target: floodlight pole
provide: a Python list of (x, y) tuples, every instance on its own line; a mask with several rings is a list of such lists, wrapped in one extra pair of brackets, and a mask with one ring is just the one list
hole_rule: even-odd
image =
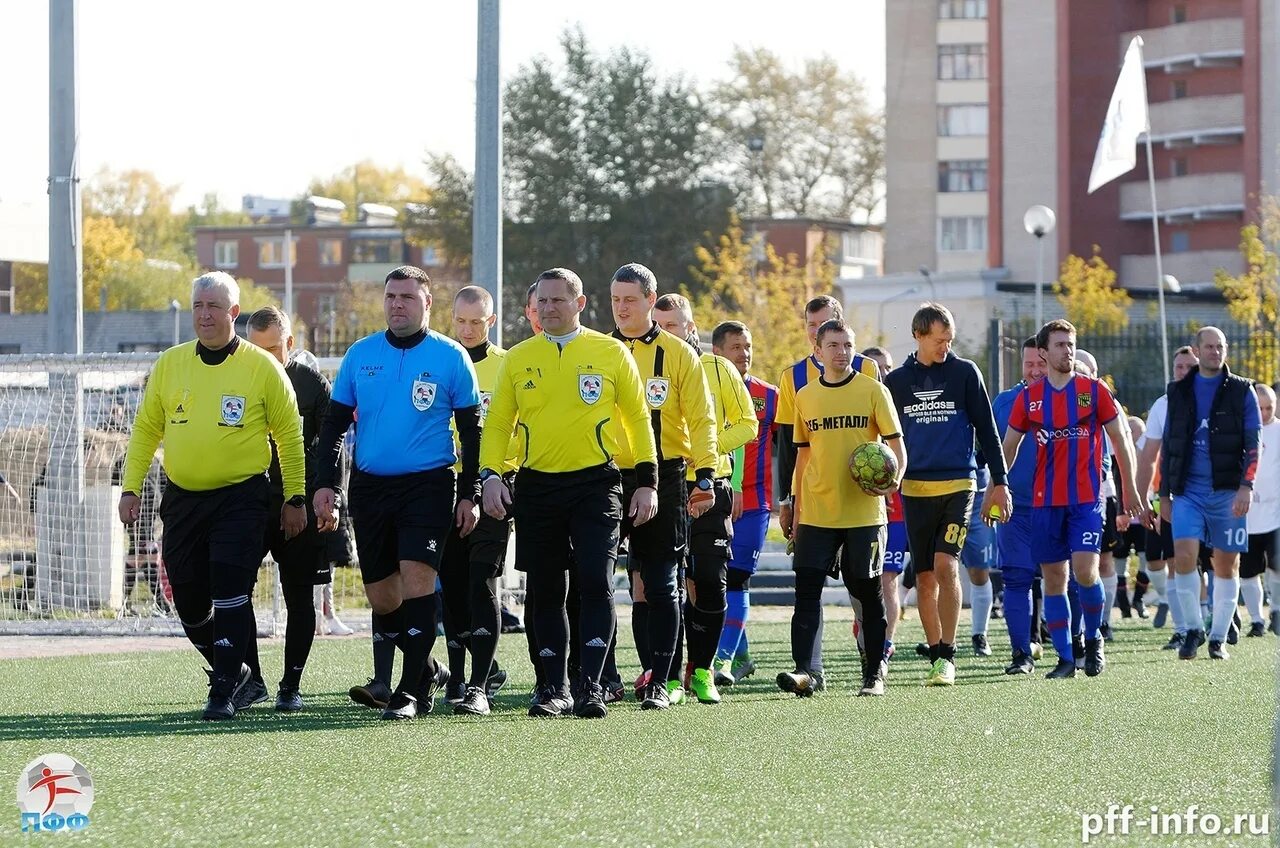
[(492, 297), (494, 313), (497, 318), (490, 333), (493, 343), (502, 344), (502, 254), (501, 167), (502, 143), (499, 47), (500, 0), (478, 0), (478, 19), (476, 95), (475, 180), (473, 215), (472, 275), (474, 283), (486, 289)]

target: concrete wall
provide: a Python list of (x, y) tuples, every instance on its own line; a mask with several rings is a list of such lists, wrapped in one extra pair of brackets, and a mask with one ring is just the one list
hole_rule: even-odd
[[(84, 352), (89, 353), (112, 353), (134, 351), (162, 350), (174, 344), (174, 314), (166, 310), (162, 312), (85, 312), (84, 317)], [(25, 313), (21, 314), (0, 314), (0, 354), (29, 354), (50, 352), (47, 342), (47, 315), (43, 313)], [(189, 309), (178, 312), (177, 321), (180, 341), (188, 341), (194, 338)]]

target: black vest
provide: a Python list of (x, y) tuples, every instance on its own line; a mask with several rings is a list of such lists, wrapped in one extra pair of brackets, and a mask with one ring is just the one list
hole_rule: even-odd
[[(1243, 478), (1245, 457), (1244, 432), (1244, 413), (1247, 395), (1252, 389), (1248, 380), (1230, 373), (1224, 363), (1224, 380), (1215, 393), (1209, 414), (1208, 446), (1212, 470), (1213, 488), (1217, 490), (1237, 490)], [(1161, 474), (1169, 492), (1176, 496), (1184, 493), (1193, 447), (1193, 438), (1198, 425), (1194, 384), (1199, 368), (1194, 366), (1183, 379), (1169, 384), (1166, 432), (1161, 447)]]

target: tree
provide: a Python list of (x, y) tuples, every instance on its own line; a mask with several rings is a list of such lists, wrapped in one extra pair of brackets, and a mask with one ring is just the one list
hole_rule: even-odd
[(388, 205), (403, 213), (408, 203), (427, 203), (430, 199), (430, 191), (423, 177), (407, 172), (403, 167), (382, 167), (369, 160), (362, 160), (328, 177), (313, 179), (307, 189), (307, 195), (317, 195), (341, 201), (345, 204), (344, 221), (353, 223), (357, 218), (359, 204), (367, 202)]
[(1273, 383), (1280, 375), (1277, 365), (1277, 327), (1280, 320), (1280, 259), (1275, 246), (1280, 243), (1280, 198), (1265, 195), (1260, 202), (1258, 223), (1242, 226), (1239, 249), (1245, 264), (1245, 272), (1234, 276), (1222, 269), (1215, 271), (1215, 283), (1226, 298), (1228, 315), (1249, 329), (1249, 337), (1244, 346), (1234, 339), (1236, 351), (1231, 356), (1242, 372), (1261, 382)]
[(818, 255), (807, 264), (796, 255), (780, 256), (767, 244), (763, 262), (756, 264), (751, 243), (745, 239), (741, 225), (734, 214), (724, 233), (695, 248), (698, 265), (688, 270), (701, 293), (692, 296), (700, 330), (708, 333), (723, 320), (738, 320), (747, 325), (757, 342), (753, 352), (753, 372), (774, 383), (784, 369), (806, 353), (809, 347), (802, 316), (805, 304), (814, 297), (831, 291), (836, 269), (825, 256)]
[(179, 185), (164, 185), (152, 172), (134, 169), (115, 173), (103, 167), (90, 181), (83, 194), (83, 207), (86, 220), (92, 216), (110, 219), (120, 228), (130, 233), (137, 248), (146, 256), (160, 259), (177, 260), (194, 257), (194, 243), (185, 217), (172, 211)]
[(1117, 275), (1103, 259), (1098, 246), (1094, 244), (1092, 257), (1087, 259), (1071, 254), (1062, 263), (1058, 280), (1054, 283), (1053, 290), (1068, 320), (1074, 324), (1081, 335), (1118, 333), (1129, 325), (1128, 310), (1133, 300), (1125, 289), (1116, 286)]
[(427, 165), (431, 183), (431, 202), (426, 204), (410, 204), (405, 213), (405, 229), (407, 238), (415, 244), (435, 246), (443, 252), (448, 262), (460, 269), (470, 268), (472, 237), (472, 215), (474, 191), (474, 179), (452, 155), (428, 154)]
[[(800, 72), (789, 71), (777, 55), (763, 48), (751, 49), (736, 48), (729, 63), (731, 77), (713, 86), (708, 101), (722, 135), (725, 156), (731, 164), (735, 178), (767, 216), (835, 217), (847, 220), (858, 214), (868, 215), (877, 206), (883, 180), (883, 116), (870, 107), (862, 81), (854, 74), (843, 72), (834, 59), (825, 56), (807, 61)], [(753, 150), (753, 141), (764, 146)]]

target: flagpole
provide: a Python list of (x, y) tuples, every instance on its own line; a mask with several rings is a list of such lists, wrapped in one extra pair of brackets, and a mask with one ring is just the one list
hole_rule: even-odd
[(1142, 60), (1144, 43), (1139, 35), (1132, 40), (1138, 51), (1138, 77), (1141, 83), (1143, 107), (1146, 118), (1145, 144), (1152, 217), (1152, 223), (1156, 269), (1156, 281), (1161, 343), (1161, 356), (1164, 380), (1166, 386), (1170, 381), (1170, 361), (1168, 341), (1166, 308), (1164, 292), (1165, 288), (1153, 159), (1149, 106), (1146, 84), (1145, 64)]

